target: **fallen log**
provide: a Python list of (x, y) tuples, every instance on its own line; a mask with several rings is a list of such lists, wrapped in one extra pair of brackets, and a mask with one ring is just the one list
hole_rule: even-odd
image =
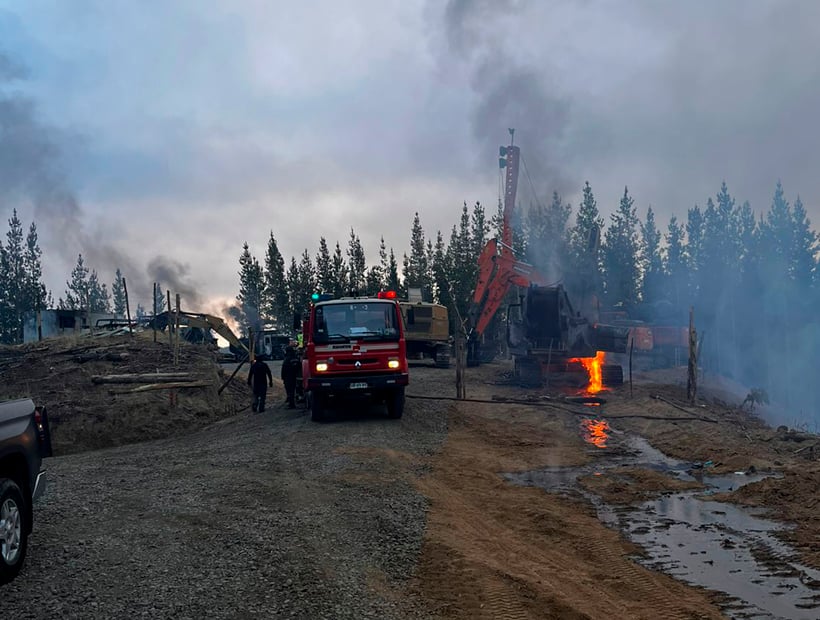
[(194, 379), (190, 373), (146, 373), (144, 374), (128, 374), (106, 375), (95, 375), (91, 377), (92, 382), (96, 384), (117, 383), (162, 383), (173, 382), (188, 379)]
[(205, 381), (190, 381), (188, 382), (174, 382), (147, 384), (128, 389), (114, 390), (108, 390), (112, 394), (127, 394), (138, 393), (155, 390), (172, 389), (198, 388), (212, 386), (211, 382)]
[(75, 362), (82, 364), (83, 363), (91, 361), (123, 361), (128, 359), (129, 354), (124, 352), (107, 352), (103, 353), (93, 353), (77, 355), (73, 358)]

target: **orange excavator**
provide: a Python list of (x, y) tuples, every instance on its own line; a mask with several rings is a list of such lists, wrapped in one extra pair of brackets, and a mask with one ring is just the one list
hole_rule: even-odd
[[(517, 259), (513, 247), (512, 213), (515, 207), (520, 156), (520, 148), (513, 143), (514, 130), (510, 128), (511, 144), (500, 149), (499, 166), (505, 170), (504, 200), (501, 239), (490, 239), (479, 257), (478, 275), (468, 316), (467, 366), (476, 366), (491, 357), (481, 350), (485, 332), (514, 285), (519, 288), (518, 302), (507, 305), (506, 322), (506, 337), (508, 348), (514, 359), (516, 375), (521, 382), (530, 385), (541, 385), (546, 374), (573, 374), (583, 382), (588, 376), (582, 361), (596, 358), (599, 351), (626, 352), (628, 329), (594, 323), (575, 309), (563, 285), (550, 283), (533, 265)], [(623, 383), (622, 366), (604, 364), (602, 368), (603, 385), (613, 385)]]

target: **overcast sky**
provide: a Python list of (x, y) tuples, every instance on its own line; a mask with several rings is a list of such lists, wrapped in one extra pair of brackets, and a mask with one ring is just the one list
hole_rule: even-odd
[[(497, 149), (513, 126), (536, 193), (543, 200), (556, 188), (576, 206), (583, 181), (590, 181), (603, 214), (610, 214), (627, 184), (641, 215), (651, 203), (664, 226), (672, 213), (684, 218), (687, 208), (715, 194), (724, 178), (739, 202), (748, 199), (756, 211), (766, 210), (778, 178), (792, 201), (799, 192), (814, 223), (820, 221), (820, 176), (814, 151), (820, 143), (820, 1), (729, 0), (419, 1), (402, 0), (230, 1), (0, 0), (0, 213), (5, 221), (16, 206), (26, 225), (34, 218), (41, 233), (47, 284), (58, 298), (79, 251), (108, 284), (119, 265), (140, 299), (157, 276), (190, 300), (189, 309), (213, 310), (212, 301), (236, 296), (238, 257), (245, 240), (261, 261), (271, 229), (287, 259), (307, 247), (315, 254), (320, 235), (345, 247), (351, 225), (361, 238), (369, 259), (375, 259), (380, 235), (399, 257), (407, 250), (415, 210), (428, 234), (449, 233), (464, 201), (496, 206), (498, 187)], [(523, 199), (532, 198), (528, 180), (521, 179)]]

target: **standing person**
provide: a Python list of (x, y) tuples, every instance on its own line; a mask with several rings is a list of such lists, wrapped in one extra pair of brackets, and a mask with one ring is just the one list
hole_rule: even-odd
[(285, 350), (285, 356), (282, 363), (281, 376), (287, 396), (286, 403), (290, 409), (295, 408), (295, 392), (298, 373), (301, 363), (292, 342)]
[(260, 358), (255, 358), (250, 368), (247, 381), (247, 384), (252, 387), (253, 394), (252, 407), (252, 411), (261, 413), (264, 412), (267, 387), (272, 387), (272, 374), (270, 369), (266, 363)]

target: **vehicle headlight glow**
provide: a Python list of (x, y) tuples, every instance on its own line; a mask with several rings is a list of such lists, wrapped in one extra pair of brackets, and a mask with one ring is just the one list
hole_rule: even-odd
[(316, 365), (316, 371), (318, 372), (322, 372), (327, 371), (329, 365), (325, 362), (318, 362)]
[(395, 359), (390, 359), (388, 362), (388, 367), (391, 369), (395, 369), (399, 368), (400, 365), (399, 360)]

